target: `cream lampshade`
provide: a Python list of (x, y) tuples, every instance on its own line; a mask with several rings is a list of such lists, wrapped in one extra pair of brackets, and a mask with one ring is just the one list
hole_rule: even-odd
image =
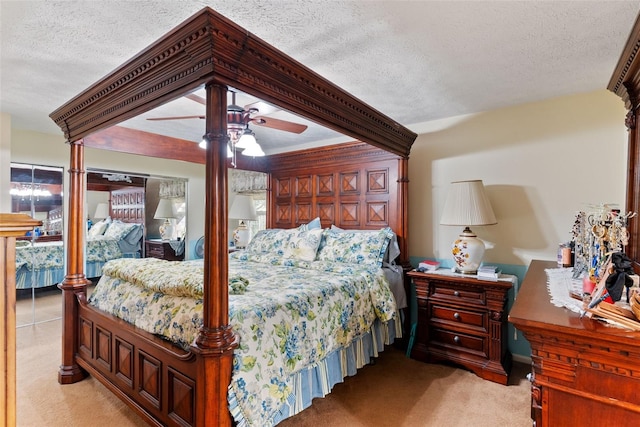
[(467, 274), (475, 274), (481, 265), (486, 246), (471, 230), (468, 226), (482, 225), (493, 225), (498, 223), (490, 203), (484, 191), (483, 181), (479, 180), (470, 181), (457, 181), (451, 183), (440, 222), (441, 225), (451, 225), (462, 226), (466, 227), (452, 245), (452, 254), (458, 271)]
[(171, 220), (175, 218), (175, 215), (173, 211), (173, 203), (168, 199), (160, 199), (156, 211), (154, 215), (154, 219), (163, 219), (166, 221), (159, 228), (161, 235), (162, 240), (171, 240), (173, 236), (174, 232), (174, 228), (171, 222)]
[(252, 197), (245, 195), (237, 194), (234, 199), (228, 215), (230, 219), (237, 219), (241, 221), (234, 232), (233, 236), (236, 247), (243, 248), (247, 246), (251, 238), (251, 233), (248, 227), (246, 226), (245, 221), (258, 219), (257, 218)]
[(98, 203), (94, 214), (94, 219), (97, 220), (101, 220), (106, 218), (110, 216), (109, 213), (109, 205), (106, 203)]

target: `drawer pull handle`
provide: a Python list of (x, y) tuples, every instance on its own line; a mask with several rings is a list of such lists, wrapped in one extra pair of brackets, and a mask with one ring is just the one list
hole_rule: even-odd
[(460, 337), (458, 336), (454, 336), (453, 341), (457, 344), (461, 343), (460, 342)]
[(455, 313), (454, 313), (453, 317), (455, 318), (453, 319), (460, 320), (460, 316), (461, 317), (459, 313), (457, 312)]
[(460, 295), (459, 291), (454, 291), (454, 295), (455, 297), (459, 297)]

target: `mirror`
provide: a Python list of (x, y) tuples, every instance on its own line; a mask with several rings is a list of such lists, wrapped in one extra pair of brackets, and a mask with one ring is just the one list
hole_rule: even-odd
[(59, 303), (50, 304), (45, 297), (51, 294), (56, 295), (60, 292), (56, 286), (64, 277), (63, 208), (63, 168), (47, 166), (16, 163), (11, 162), (10, 178), (11, 212), (26, 214), (43, 222), (42, 226), (22, 237), (17, 237), (16, 250), (16, 282), (17, 312), (16, 323), (19, 327), (56, 319), (61, 316)]
[[(87, 169), (87, 195), (86, 199), (88, 215), (88, 252), (93, 253), (90, 247), (92, 238), (99, 235), (107, 236), (114, 223), (137, 224), (142, 225), (140, 234), (120, 236), (118, 242), (123, 257), (146, 257), (151, 256), (171, 260), (184, 260), (186, 228), (186, 179), (170, 177), (163, 177), (109, 170)], [(87, 278), (100, 277), (100, 271), (87, 263)]]

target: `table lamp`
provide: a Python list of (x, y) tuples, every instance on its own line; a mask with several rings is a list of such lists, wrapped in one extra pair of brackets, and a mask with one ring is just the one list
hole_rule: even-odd
[(234, 199), (228, 215), (230, 219), (236, 219), (240, 220), (238, 227), (234, 231), (233, 236), (236, 247), (243, 248), (247, 246), (251, 238), (251, 233), (248, 227), (246, 226), (245, 221), (258, 219), (257, 218), (252, 197), (245, 195), (237, 194)]
[(174, 232), (174, 228), (170, 220), (176, 217), (173, 211), (173, 206), (172, 202), (168, 199), (162, 198), (159, 202), (156, 211), (154, 215), (154, 219), (163, 219), (166, 221), (159, 228), (162, 240), (171, 240)]
[(101, 220), (106, 218), (110, 216), (109, 213), (109, 207), (108, 203), (101, 202), (103, 203), (97, 203), (96, 209), (94, 215), (94, 220)]
[(471, 230), (468, 226), (483, 225), (495, 225), (497, 221), (490, 203), (484, 191), (483, 181), (479, 180), (471, 180), (469, 181), (457, 181), (451, 183), (440, 222), (441, 225), (448, 225), (465, 226), (464, 230), (454, 242), (452, 246), (452, 252), (457, 271), (466, 274), (475, 274), (481, 265), (486, 246)]

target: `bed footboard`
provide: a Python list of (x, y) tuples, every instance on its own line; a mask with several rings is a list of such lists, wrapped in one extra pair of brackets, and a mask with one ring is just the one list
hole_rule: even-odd
[(196, 382), (200, 356), (192, 352), (188, 352), (106, 313), (101, 312), (84, 301), (79, 301), (79, 307), (77, 361), (79, 365), (117, 395), (150, 424), (159, 425), (191, 426), (196, 425), (198, 400)]

